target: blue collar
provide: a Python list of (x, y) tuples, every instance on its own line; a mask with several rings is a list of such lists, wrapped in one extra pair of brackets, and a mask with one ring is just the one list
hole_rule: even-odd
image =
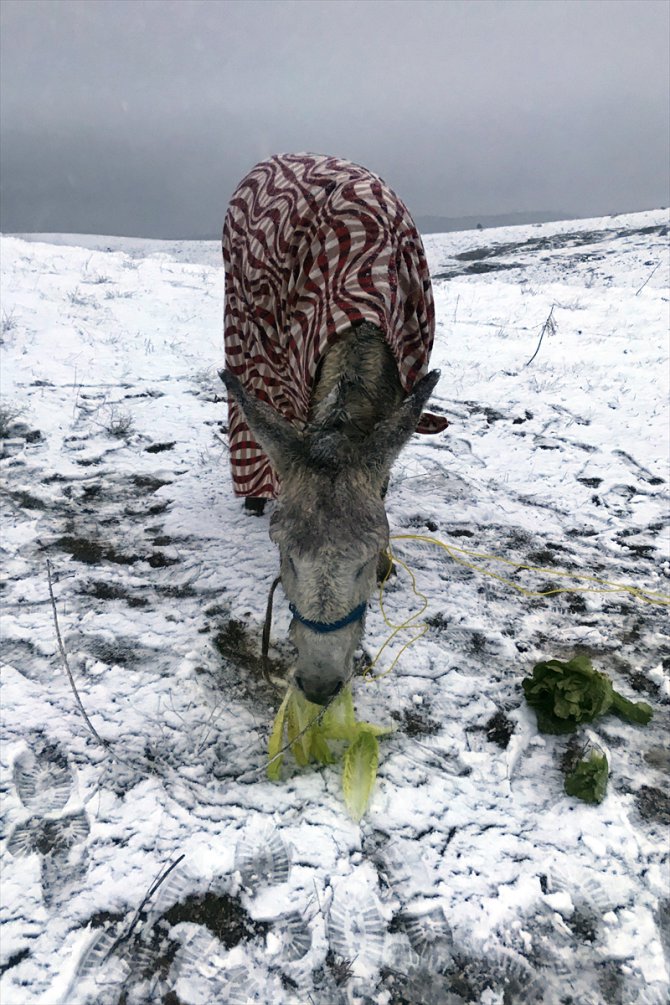
[(366, 612), (367, 602), (363, 602), (355, 608), (346, 616), (335, 622), (329, 623), (314, 621), (304, 618), (297, 610), (294, 604), (290, 603), (289, 608), (295, 620), (316, 633), (324, 634), (336, 631), (354, 622), (361, 620)]

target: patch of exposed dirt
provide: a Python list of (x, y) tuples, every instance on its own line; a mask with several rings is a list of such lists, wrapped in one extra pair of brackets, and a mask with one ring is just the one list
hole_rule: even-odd
[(66, 535), (54, 541), (54, 546), (68, 554), (73, 558), (86, 564), (98, 564), (104, 560), (117, 564), (131, 565), (141, 560), (142, 556), (123, 554), (110, 544), (101, 543), (87, 538)]
[(642, 818), (647, 821), (658, 823), (665, 827), (670, 826), (670, 795), (657, 787), (647, 786), (642, 786), (637, 792), (635, 797), (638, 810)]
[(47, 509), (47, 504), (41, 499), (24, 490), (7, 491), (8, 497), (20, 508), (31, 510), (43, 510)]
[(176, 444), (176, 441), (166, 442), (153, 444), (145, 448), (145, 451), (149, 453), (159, 453), (167, 451), (172, 450)]
[(16, 966), (31, 955), (30, 949), (26, 947), (12, 954), (0, 967), (0, 977), (7, 971)]
[(209, 892), (202, 895), (191, 895), (182, 902), (173, 906), (163, 914), (163, 919), (173, 926), (183, 922), (195, 923), (204, 926), (229, 949), (250, 938), (267, 933), (270, 927), (268, 923), (253, 920), (238, 900), (225, 894), (216, 894)]
[(168, 479), (163, 479), (152, 476), (136, 474), (132, 476), (131, 481), (136, 487), (148, 493), (153, 493), (162, 487), (173, 483)]
[(487, 739), (491, 742), (495, 743), (502, 749), (506, 749), (510, 739), (515, 729), (515, 724), (505, 714), (502, 710), (498, 710), (488, 721), (485, 725), (484, 729)]
[(437, 734), (442, 728), (442, 724), (430, 716), (430, 706), (418, 706), (391, 712), (391, 718), (398, 723), (401, 729), (409, 737), (429, 736)]
[(81, 592), (86, 595), (102, 600), (123, 600), (131, 607), (139, 608), (148, 606), (149, 602), (146, 598), (138, 597), (132, 595), (128, 591), (117, 585), (107, 583), (103, 581), (95, 581), (86, 585)]
[(465, 275), (474, 275), (507, 270), (516, 269), (523, 270), (526, 266), (519, 262), (510, 263), (477, 261), (463, 268), (448, 271), (433, 275), (433, 279), (437, 281), (442, 280), (448, 280)]

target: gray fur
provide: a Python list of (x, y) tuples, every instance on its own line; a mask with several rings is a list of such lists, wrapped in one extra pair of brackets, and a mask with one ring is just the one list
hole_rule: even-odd
[[(326, 354), (313, 391), (308, 424), (299, 432), (268, 405), (249, 395), (236, 378), (224, 370), (220, 376), (242, 409), (252, 434), (271, 460), (282, 480), (281, 493), (270, 526), (270, 538), (279, 546), (281, 579), (285, 594), (305, 619), (330, 623), (340, 619), (373, 594), (380, 555), (388, 548), (389, 530), (382, 496), (392, 463), (417, 426), (422, 411), (440, 375), (434, 370), (418, 382), (410, 396), (403, 395), (394, 359), (381, 331), (366, 323), (348, 330)], [(350, 678), (353, 670), (353, 656), (363, 634), (363, 622), (356, 622), (330, 634), (318, 634), (294, 620), (289, 631), (297, 649), (296, 681), (310, 701), (324, 705), (340, 685)]]

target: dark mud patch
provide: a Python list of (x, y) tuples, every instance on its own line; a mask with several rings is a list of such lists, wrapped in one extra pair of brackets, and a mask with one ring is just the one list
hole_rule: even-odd
[(430, 706), (425, 707), (413, 707), (391, 712), (391, 718), (398, 723), (401, 730), (409, 737), (431, 736), (439, 733), (442, 728), (442, 724), (430, 715)]
[(12, 954), (7, 960), (7, 961), (0, 966), (0, 976), (4, 975), (4, 973), (16, 966), (31, 955), (30, 949), (26, 947)]
[(154, 505), (148, 509), (147, 513), (152, 516), (159, 515), (166, 512), (170, 508), (170, 503), (167, 501), (162, 503), (158, 503)]
[(562, 773), (566, 775), (574, 771), (578, 763), (585, 755), (586, 749), (586, 745), (582, 739), (576, 735), (571, 735), (568, 740), (566, 745), (560, 758), (560, 768)]
[(427, 518), (425, 514), (417, 514), (407, 519), (405, 523), (406, 527), (420, 530), (425, 529), (435, 533), (439, 528), (437, 523), (433, 519)]
[(120, 924), (124, 919), (126, 915), (123, 913), (114, 913), (103, 910), (95, 913), (89, 918), (87, 924), (91, 926), (93, 929), (110, 927), (113, 925)]
[(166, 442), (153, 444), (145, 448), (145, 452), (153, 454), (164, 452), (168, 451), (173, 449), (176, 444), (176, 441)]
[(146, 475), (133, 475), (131, 479), (132, 483), (139, 489), (147, 493), (153, 493), (164, 486), (172, 484), (172, 481), (168, 479), (162, 479), (157, 477)]
[(488, 425), (498, 421), (504, 420), (510, 417), (489, 406), (485, 406), (478, 402), (468, 400), (462, 403), (467, 406), (471, 414), (480, 414), (484, 416)]
[(432, 277), (435, 281), (444, 280), (449, 280), (466, 275), (479, 275), (488, 273), (515, 269), (522, 270), (526, 268), (526, 265), (518, 262), (502, 263), (504, 262), (493, 262), (477, 261), (463, 267), (436, 274)]
[[(218, 630), (211, 640), (215, 649), (225, 662), (242, 671), (242, 675), (236, 675), (236, 684), (241, 686), (243, 695), (254, 700), (267, 697), (268, 684), (263, 661), (260, 654), (261, 629), (257, 634), (249, 634), (246, 623), (233, 619), (217, 626)], [(277, 647), (273, 644), (274, 653), (269, 659), (269, 665), (267, 669), (272, 677), (285, 679), (288, 675), (289, 661), (288, 657), (280, 651), (279, 655), (275, 654)]]
[(665, 775), (670, 775), (670, 748), (659, 746), (650, 748), (644, 755), (645, 762), (655, 769), (661, 772)]
[(146, 653), (145, 649), (139, 646), (136, 640), (130, 640), (117, 639), (111, 640), (102, 636), (94, 636), (85, 638), (85, 649), (89, 655), (103, 663), (112, 666), (133, 666), (139, 663)]
[(96, 599), (108, 601), (111, 600), (119, 600), (125, 602), (131, 607), (139, 608), (148, 606), (150, 602), (146, 598), (134, 596), (126, 590), (116, 584), (112, 584), (102, 581), (94, 581), (83, 588), (81, 592)]
[(37, 657), (38, 651), (34, 643), (26, 639), (18, 639), (4, 638), (0, 635), (0, 653), (4, 661), (11, 663), (14, 659), (24, 657)]
[(638, 811), (641, 817), (646, 821), (660, 824), (665, 827), (670, 826), (670, 795), (657, 787), (649, 786), (642, 786), (637, 792), (635, 798)]
[(632, 689), (639, 694), (647, 695), (653, 698), (658, 696), (660, 689), (657, 683), (647, 678), (643, 673), (638, 671), (628, 670), (624, 674)]
[(84, 486), (83, 491), (83, 497), (87, 500), (97, 499), (104, 495), (102, 482)]
[(131, 565), (141, 560), (141, 556), (124, 554), (116, 550), (114, 546), (91, 540), (87, 538), (66, 535), (54, 541), (54, 546), (69, 555), (73, 558), (86, 564), (98, 564), (104, 560), (123, 565)]
[[(637, 693), (663, 702), (667, 700), (660, 693), (660, 686), (643, 672), (635, 668), (637, 664), (622, 656), (616, 651), (605, 653), (598, 651), (585, 651), (586, 655), (597, 661), (602, 660), (604, 670), (611, 674), (615, 689), (622, 690), (618, 682), (625, 680), (630, 688)], [(609, 616), (624, 623), (619, 638), (624, 645), (639, 644), (653, 625), (658, 623), (658, 632), (664, 634), (661, 618), (665, 621), (665, 612), (658, 609), (648, 611), (644, 617), (632, 612), (634, 608), (623, 602), (605, 607), (604, 612)]]
[(124, 395), (124, 400), (131, 399), (156, 399), (164, 397), (164, 392), (157, 389), (150, 389), (142, 392), (133, 393)]
[(556, 557), (552, 551), (548, 549), (542, 549), (528, 553), (527, 561), (530, 565), (543, 567), (549, 565), (556, 565), (557, 561)]
[(506, 749), (508, 745), (515, 728), (514, 722), (508, 718), (502, 710), (498, 710), (488, 721), (484, 726), (484, 730), (487, 740), (496, 744), (502, 749)]
[(587, 602), (583, 595), (575, 593), (566, 593), (564, 596), (568, 611), (573, 614), (582, 614), (586, 613), (588, 607)]
[(34, 511), (47, 509), (47, 504), (41, 499), (24, 490), (14, 490), (6, 493), (13, 503), (20, 508)]
[(246, 623), (231, 618), (227, 623), (221, 626), (212, 640), (214, 647), (223, 658), (242, 668), (256, 673), (260, 671), (260, 658), (253, 650)]
[(568, 232), (528, 239), (524, 241), (482, 247), (463, 252), (452, 257), (458, 262), (480, 262), (491, 258), (504, 257), (514, 254), (556, 250), (571, 247), (576, 248), (586, 245), (610, 241), (614, 238), (627, 238), (635, 236), (666, 236), (668, 228), (664, 225), (644, 227), (636, 231), (623, 230), (618, 232), (609, 230)]
[(619, 543), (637, 557), (644, 559), (654, 559), (654, 554), (657, 550), (656, 546), (651, 544), (646, 544), (630, 543), (620, 539)]
[(151, 567), (152, 568), (166, 568), (175, 565), (179, 563), (179, 558), (168, 556), (161, 552), (153, 552), (146, 560)]
[(485, 634), (476, 630), (470, 633), (469, 640), (469, 648), (471, 652), (477, 655), (486, 652), (489, 647), (489, 639)]
[(581, 942), (592, 943), (596, 941), (598, 934), (598, 920), (593, 912), (584, 907), (576, 909), (570, 918), (566, 919), (566, 923), (573, 933), (576, 938)]
[(208, 617), (219, 617), (226, 614), (227, 609), (224, 605), (220, 604), (213, 604), (205, 609), (204, 614)]
[(216, 894), (208, 892), (203, 895), (192, 895), (180, 903), (175, 905), (163, 914), (163, 919), (173, 926), (185, 922), (194, 923), (205, 927), (230, 950), (241, 942), (267, 933), (270, 927), (268, 923), (253, 920), (238, 900), (225, 894)]
[(59, 483), (67, 483), (71, 480), (67, 477), (59, 473), (54, 473), (43, 478), (42, 483), (46, 485), (50, 484)]
[(621, 965), (618, 961), (612, 960), (608, 960), (597, 963), (598, 975), (598, 984), (602, 997), (603, 1002), (608, 1003), (623, 1003), (624, 978), (621, 969)]
[(163, 596), (174, 598), (191, 598), (198, 595), (198, 591), (188, 582), (180, 584), (171, 584), (167, 585), (161, 584), (156, 584), (155, 588), (156, 592)]

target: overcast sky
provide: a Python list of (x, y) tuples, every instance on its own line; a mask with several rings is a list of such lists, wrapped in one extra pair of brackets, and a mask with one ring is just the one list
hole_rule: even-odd
[(588, 216), (668, 205), (670, 4), (661, 0), (242, 0), (2, 0), (0, 157), (3, 231), (83, 232), (155, 237), (211, 237), (219, 234), (228, 199), (237, 182), (255, 162), (275, 152), (308, 150), (339, 155), (363, 164), (386, 179), (416, 215), (487, 215), (523, 211), (563, 211), (569, 216)]

